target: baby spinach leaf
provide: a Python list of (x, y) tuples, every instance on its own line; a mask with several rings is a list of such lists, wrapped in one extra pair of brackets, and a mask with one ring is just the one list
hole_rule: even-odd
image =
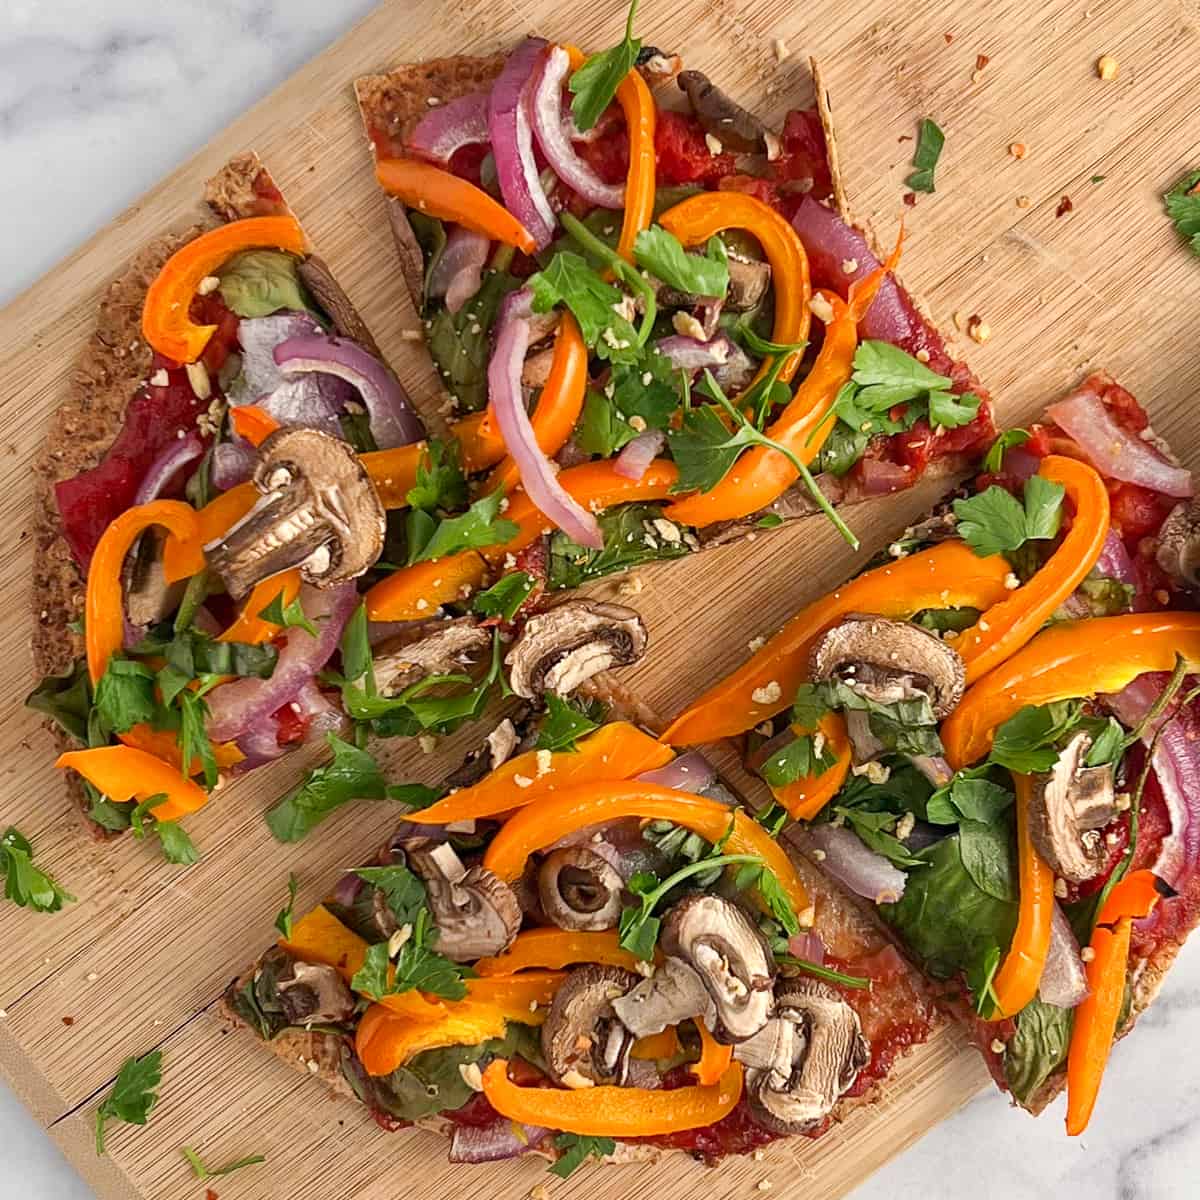
[(304, 312), (312, 309), (299, 278), (296, 258), (278, 250), (259, 249), (241, 252), (229, 260), (219, 271), (219, 292), (226, 306), (240, 318), (264, 317), (283, 310)]

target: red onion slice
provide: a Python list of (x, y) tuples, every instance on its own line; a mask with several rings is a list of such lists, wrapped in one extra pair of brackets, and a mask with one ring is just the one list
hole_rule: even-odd
[(681, 791), (698, 794), (703, 792), (712, 785), (716, 778), (716, 770), (701, 753), (693, 750), (680, 755), (664, 766), (638, 775), (637, 780)]
[(491, 243), (485, 235), (458, 225), (452, 227), (445, 246), (430, 274), (428, 289), (430, 297), (444, 298), (446, 307), (452, 313), (457, 313), (468, 300), (478, 292), (482, 281), (482, 272), (487, 260)]
[(864, 457), (859, 463), (858, 468), (864, 494), (870, 496), (890, 494), (907, 488), (915, 481), (912, 471), (906, 466), (883, 459)]
[(825, 958), (825, 946), (819, 934), (809, 931), (794, 935), (788, 939), (787, 952), (795, 957), (817, 965), (822, 965)]
[(488, 367), (489, 398), (504, 445), (516, 464), (524, 489), (532, 502), (544, 516), (580, 545), (599, 550), (603, 548), (603, 536), (595, 516), (576, 501), (560, 484), (553, 465), (538, 445), (525, 405), (521, 384), (521, 374), (530, 339), (530, 293), (526, 288), (508, 295), (503, 302), (497, 324), (494, 349)]
[(657, 340), (656, 349), (677, 368), (690, 372), (723, 367), (737, 354), (742, 354), (740, 348), (727, 335), (723, 334), (708, 341), (704, 341), (682, 335), (672, 335)]
[(505, 206), (531, 234), (538, 249), (542, 249), (552, 241), (556, 225), (554, 214), (540, 180), (533, 149), (533, 139), (525, 95), (548, 44), (543, 38), (528, 38), (510, 54), (490, 93), (488, 113), (488, 136), (496, 166), (497, 176)]
[(222, 492), (250, 479), (256, 462), (256, 451), (245, 439), (235, 436), (231, 441), (221, 443), (214, 447), (210, 467), (210, 478), (214, 487)]
[(134, 498), (134, 505), (144, 504), (160, 497), (180, 472), (191, 463), (200, 458), (204, 452), (203, 442), (197, 433), (192, 432), (168, 445), (153, 461), (139, 485)]
[(871, 850), (850, 829), (830, 824), (820, 824), (796, 833), (812, 847), (824, 852), (824, 858), (820, 860), (821, 867), (851, 891), (878, 904), (896, 902), (903, 896), (906, 883), (906, 875), (883, 856)]
[(616, 474), (634, 481), (640, 481), (651, 463), (655, 459), (665, 443), (666, 436), (663, 430), (651, 429), (640, 434), (622, 448), (613, 465), (613, 469)]
[(559, 178), (592, 205), (608, 209), (620, 209), (624, 207), (625, 186), (606, 184), (590, 165), (579, 156), (572, 144), (563, 118), (562, 90), (570, 70), (570, 57), (562, 47), (553, 46), (542, 59), (534, 75), (528, 98), (532, 128), (547, 162)]
[(334, 337), (301, 337), (287, 340), (275, 347), (273, 354), (276, 363), (285, 374), (296, 375), (311, 373), (331, 375), (344, 380), (355, 387), (369, 413), (372, 434), (381, 450), (409, 444), (425, 437), (424, 427), (400, 383), (380, 361), (355, 342)]
[(1193, 494), (1193, 482), (1189, 471), (1166, 460), (1150, 445), (1118, 424), (1096, 392), (1086, 386), (1047, 408), (1047, 415), (1077, 443), (1095, 468), (1110, 478), (1140, 485), (1169, 496), (1188, 497)]
[(1049, 949), (1038, 987), (1039, 998), (1045, 1003), (1060, 1008), (1073, 1008), (1089, 995), (1085, 970), (1080, 955), (1079, 945), (1068, 921), (1059, 904), (1054, 902)]
[[(324, 667), (337, 649), (343, 629), (358, 601), (357, 589), (352, 582), (323, 590), (305, 586), (301, 592), (301, 602), (307, 617), (319, 629), (316, 639), (299, 627), (288, 628), (286, 645), (280, 653), (274, 670), (270, 678), (243, 678), (216, 687), (210, 694), (207, 730), (211, 739), (216, 742), (239, 740), (245, 735), (261, 731), (279, 709), (292, 702)], [(267, 742), (262, 738), (257, 741), (256, 747), (261, 753)]]
[(449, 163), (455, 153), (464, 146), (485, 143), (488, 139), (488, 93), (479, 92), (462, 96), (431, 109), (416, 126), (408, 140), (409, 147), (444, 165)]
[(495, 1121), (485, 1126), (454, 1125), (448, 1161), (456, 1163), (480, 1163), (504, 1160), (518, 1157), (529, 1150), (537, 1148), (551, 1131), (547, 1128), (518, 1123), (499, 1116)]

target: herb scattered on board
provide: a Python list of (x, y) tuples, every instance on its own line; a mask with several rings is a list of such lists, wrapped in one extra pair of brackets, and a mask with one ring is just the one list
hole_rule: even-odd
[(32, 843), (14, 827), (10, 826), (0, 838), (0, 871), (5, 877), (5, 896), (19, 906), (30, 908), (35, 911), (50, 913), (60, 911), (64, 903), (74, 901), (75, 897), (60, 887), (48, 874), (34, 866), (32, 859)]
[(1193, 252), (1200, 255), (1200, 170), (1195, 170), (1182, 177), (1164, 196), (1166, 210), (1179, 234), (1187, 240)]
[(192, 1167), (195, 1178), (201, 1180), (229, 1175), (236, 1171), (249, 1166), (265, 1163), (267, 1159), (262, 1155), (254, 1155), (232, 1162), (220, 1167), (208, 1167), (202, 1160), (198, 1152), (190, 1147), (181, 1147), (181, 1153)]
[(944, 146), (945, 137), (940, 127), (931, 119), (923, 118), (920, 123), (917, 141), (912, 162), (914, 169), (904, 182), (913, 192), (933, 193), (935, 190), (934, 173)]
[(161, 1050), (153, 1050), (141, 1058), (131, 1057), (122, 1066), (111, 1091), (95, 1111), (95, 1145), (98, 1156), (105, 1154), (105, 1132), (107, 1120), (114, 1119), (133, 1124), (144, 1125), (158, 1098), (157, 1090), (161, 1081), (162, 1055)]
[(294, 909), (298, 888), (298, 879), (294, 873), (289, 873), (288, 882), (288, 901), (286, 905), (278, 914), (274, 925), (284, 939), (290, 939), (292, 935)]

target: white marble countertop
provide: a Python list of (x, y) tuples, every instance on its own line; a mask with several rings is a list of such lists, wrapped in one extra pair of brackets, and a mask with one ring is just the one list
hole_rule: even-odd
[[(200, 7), (183, 0), (6, 0), (0, 7), (0, 197), (0, 303), (8, 301), (369, 10), (374, 0), (208, 0)], [(1093, 1200), (1179, 1200), (1197, 1194), (1200, 1158), (1200, 948), (1191, 946), (1168, 980), (1159, 1001), (1115, 1054), (1096, 1117), (1084, 1139), (1070, 1140), (1063, 1135), (1061, 1104), (1038, 1122), (1008, 1107), (998, 1094), (987, 1094), (941, 1125), (856, 1192), (855, 1200), (913, 1200), (967, 1195), (985, 1200), (1037, 1200), (1048, 1195)], [(0, 1084), (0, 1144), (5, 1148), (0, 1200), (88, 1200), (91, 1193), (16, 1100)]]

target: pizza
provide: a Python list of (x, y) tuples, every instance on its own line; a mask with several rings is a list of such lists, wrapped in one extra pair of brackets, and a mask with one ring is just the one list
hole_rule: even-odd
[(1198, 697), (1191, 671), (1200, 659), (1194, 485), (1131, 394), (1106, 375), (1095, 373), (1028, 430), (1007, 431), (996, 442), (975, 479), (891, 545), (882, 560), (796, 614), (742, 666), (686, 707), (664, 733), (664, 742), (682, 747), (733, 737), (791, 824), (783, 836), (865, 901), (972, 1034), (1001, 1088), (1034, 1113), (1066, 1088), (1068, 1133), (1081, 1134), (1092, 1112), (1110, 1049), (1144, 1011), (1200, 911), (1200, 866), (1193, 843)]
[(582, 697), (502, 720), (478, 752), (426, 796), (368, 864), (344, 872), (322, 904), (305, 913), (282, 912), (279, 942), (227, 988), (224, 1011), (284, 1060), (360, 1104), (384, 1130), (419, 1125), (448, 1137), (451, 1162), (475, 1163), (540, 1154), (563, 1176), (588, 1157), (620, 1162), (679, 1150), (710, 1164), (787, 1136), (818, 1137), (855, 1106), (872, 1103), (898, 1056), (926, 1039), (941, 1019), (931, 994), (876, 925), (798, 854), (793, 857), (756, 821), (703, 755), (675, 753), (654, 737), (654, 716), (598, 675)]

